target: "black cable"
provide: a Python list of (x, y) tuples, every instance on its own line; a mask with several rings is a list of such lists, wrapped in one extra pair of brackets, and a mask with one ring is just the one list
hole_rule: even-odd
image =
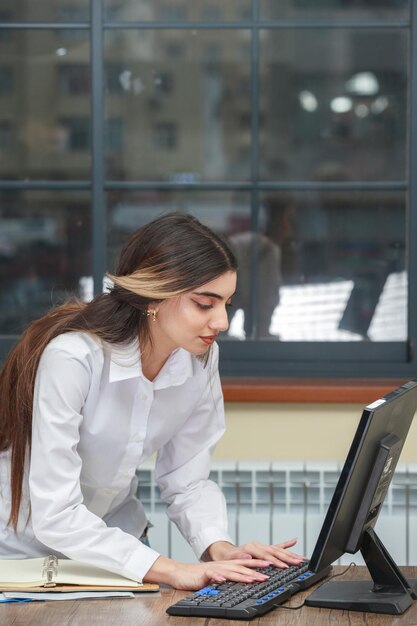
[[(340, 573), (334, 574), (320, 583), (316, 589), (317, 591), (322, 585), (326, 584), (335, 578), (342, 576), (348, 572), (351, 568), (356, 566), (355, 562), (351, 562), (347, 568)], [(280, 605), (275, 608), (290, 610), (298, 610), (304, 607), (305, 605), (306, 600), (304, 600), (302, 604), (295, 606), (288, 606)]]

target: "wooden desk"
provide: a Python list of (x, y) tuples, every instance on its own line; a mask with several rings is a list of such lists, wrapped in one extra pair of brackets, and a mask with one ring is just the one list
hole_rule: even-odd
[[(410, 626), (417, 626), (417, 601), (401, 616), (342, 611), (307, 607), (294, 611), (278, 608), (257, 619), (247, 622), (243, 621), (169, 616), (165, 613), (166, 608), (185, 594), (171, 589), (164, 589), (154, 594), (140, 594), (134, 599), (92, 600), (37, 602), (18, 604), (0, 604), (0, 625), (5, 626), (153, 626), (235, 626), (247, 623), (253, 626)], [(343, 580), (367, 578), (367, 570), (363, 567), (355, 567), (344, 576)], [(417, 578), (417, 567), (402, 568), (403, 573), (410, 578)], [(300, 604), (308, 592), (296, 595), (287, 605), (296, 606)], [(344, 567), (334, 567), (334, 573), (343, 571)]]

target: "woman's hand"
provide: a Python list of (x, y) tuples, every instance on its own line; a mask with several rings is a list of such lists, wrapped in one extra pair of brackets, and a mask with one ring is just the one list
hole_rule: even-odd
[(221, 583), (227, 580), (244, 583), (263, 582), (269, 577), (251, 568), (267, 567), (271, 562), (261, 559), (237, 559), (221, 561), (211, 561), (195, 564), (183, 564), (161, 556), (157, 559), (144, 577), (144, 581), (167, 584), (177, 589), (184, 590), (197, 590), (211, 583)]
[(261, 559), (266, 560), (273, 565), (280, 568), (286, 568), (292, 565), (299, 565), (305, 558), (288, 550), (288, 549), (296, 544), (296, 539), (292, 539), (279, 544), (268, 545), (253, 541), (240, 546), (235, 546), (227, 542), (222, 541), (213, 543), (207, 550), (209, 557), (215, 561), (219, 560), (236, 559)]

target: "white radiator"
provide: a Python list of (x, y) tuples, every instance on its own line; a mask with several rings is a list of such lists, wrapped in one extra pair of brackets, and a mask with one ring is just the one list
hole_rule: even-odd
[[(311, 462), (223, 461), (214, 463), (210, 477), (222, 488), (228, 504), (230, 533), (237, 545), (255, 539), (265, 543), (277, 543), (296, 536), (298, 541), (295, 551), (310, 557), (312, 552), (337, 481), (341, 467), (335, 462)], [(387, 497), (376, 526), (377, 533), (398, 565), (417, 565), (417, 463), (398, 466)], [(154, 480), (153, 465), (149, 464), (138, 469), (140, 497), (154, 527), (150, 531), (149, 536), (152, 547), (163, 554), (184, 562), (195, 562), (194, 554), (175, 526), (170, 523), (165, 513), (165, 507), (160, 501), (158, 488)], [(359, 552), (356, 556), (346, 555), (339, 561), (343, 564), (352, 562), (363, 563)]]

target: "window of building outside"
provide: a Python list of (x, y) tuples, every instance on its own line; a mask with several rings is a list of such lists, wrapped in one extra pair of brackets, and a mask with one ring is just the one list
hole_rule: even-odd
[(265, 376), (415, 377), (416, 358), (413, 350), (417, 333), (417, 259), (413, 244), (417, 236), (417, 195), (411, 171), (417, 166), (417, 34), (415, 0), (286, 0), (207, 0), (96, 0), (43, 0), (42, 4), (3, 0), (0, 15), (0, 350), (3, 356), (29, 322), (72, 295), (87, 300), (102, 289), (105, 271), (112, 271), (123, 240), (135, 229), (166, 211), (190, 212), (227, 239), (239, 262), (238, 290), (234, 298), (229, 330), (221, 340), (221, 370), (224, 375)]

